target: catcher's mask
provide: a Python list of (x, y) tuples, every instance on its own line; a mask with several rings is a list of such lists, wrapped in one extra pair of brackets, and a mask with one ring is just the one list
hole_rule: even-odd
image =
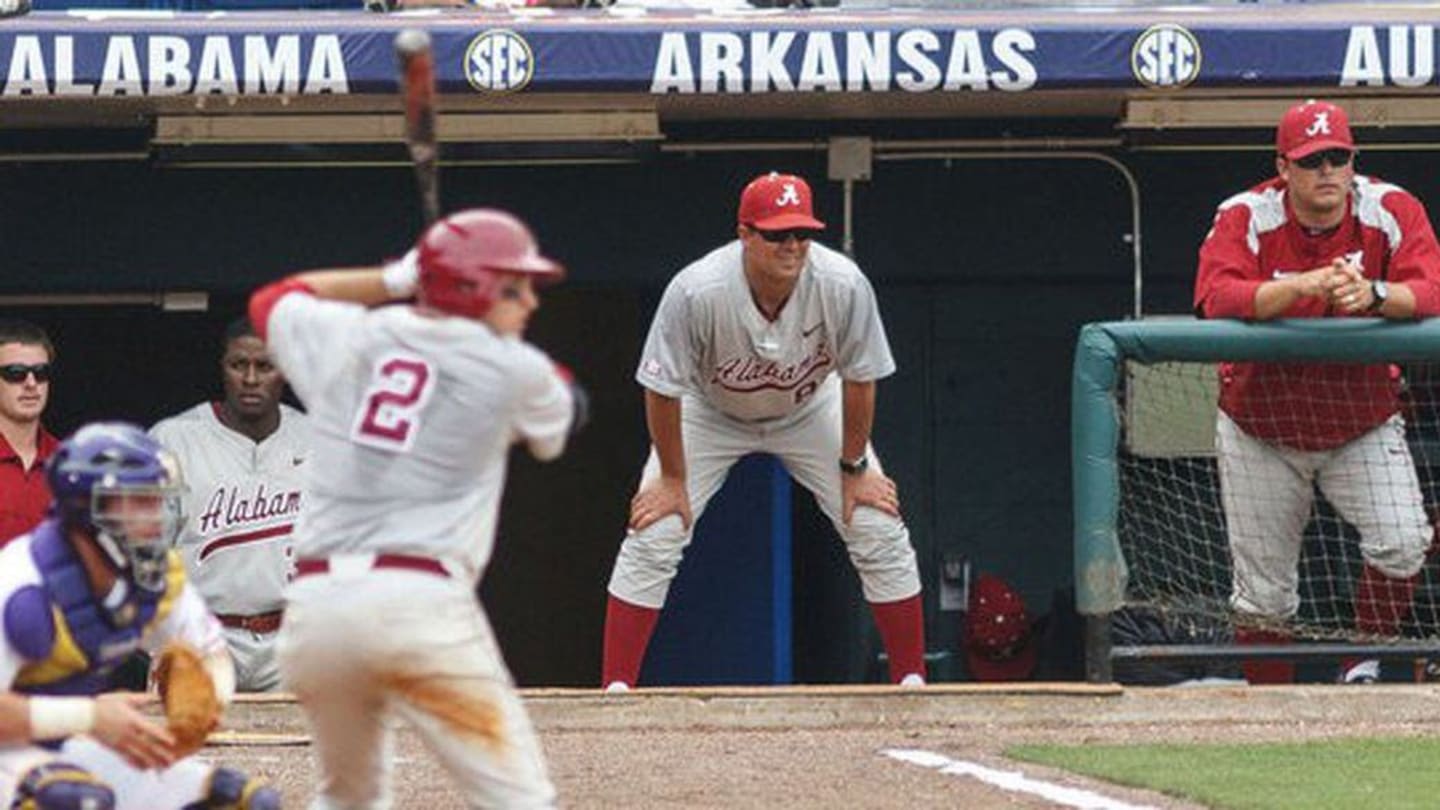
[(81, 529), (95, 541), (111, 568), (141, 589), (156, 592), (163, 590), (168, 566), (167, 555), (183, 525), (182, 495), (184, 491), (176, 458), (138, 427), (123, 423), (96, 423), (83, 427), (59, 446), (47, 465), (47, 479), (54, 497), (54, 509), (64, 527)]
[(540, 254), (537, 242), (529, 228), (512, 214), (496, 209), (472, 209), (455, 213), (435, 223), (422, 236), (418, 245), (419, 285), (417, 300), (422, 304), (443, 312), (481, 320), (494, 304), (506, 276), (528, 275), (539, 285), (557, 282), (564, 277), (564, 268), (558, 263)]

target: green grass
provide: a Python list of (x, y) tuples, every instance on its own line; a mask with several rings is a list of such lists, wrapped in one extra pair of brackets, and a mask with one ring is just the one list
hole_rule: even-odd
[(1150, 789), (1224, 810), (1326, 810), (1354, 810), (1440, 807), (1440, 738), (1354, 738), (1293, 744), (1017, 746), (1005, 752), (1014, 759), (1043, 764), (1117, 783)]

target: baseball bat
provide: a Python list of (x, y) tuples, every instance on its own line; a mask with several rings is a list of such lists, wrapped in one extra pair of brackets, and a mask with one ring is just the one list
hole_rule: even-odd
[(430, 37), (424, 30), (406, 29), (396, 36), (394, 43), (400, 70), (400, 80), (405, 112), (405, 141), (412, 160), (426, 225), (434, 222), (440, 215), (438, 176), (438, 143), (436, 129), (436, 100), (434, 62)]

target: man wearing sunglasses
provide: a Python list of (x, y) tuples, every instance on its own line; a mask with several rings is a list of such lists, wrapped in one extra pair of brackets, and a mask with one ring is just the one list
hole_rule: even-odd
[[(1239, 643), (1278, 643), (1290, 639), (1286, 626), (1299, 608), (1299, 556), (1315, 488), (1359, 534), (1364, 568), (1353, 590), (1355, 631), (1367, 636), (1395, 636), (1409, 611), (1415, 583), (1432, 535), (1399, 410), (1398, 371), (1389, 365), (1247, 363), (1222, 363), (1217, 439), (1221, 492), (1232, 556), (1232, 602)], [(1286, 111), (1277, 131), (1276, 177), (1222, 202), (1200, 251), (1194, 302), (1199, 317), (1261, 320), (1315, 317), (1381, 317), (1398, 321), (1440, 314), (1440, 250), (1424, 206), (1403, 188), (1355, 173), (1355, 147), (1345, 110), (1331, 103), (1310, 100)], [(1293, 682), (1294, 663), (1252, 660), (1243, 666), (1251, 683)], [(1378, 662), (1346, 662), (1340, 678), (1347, 682), (1377, 679)]]
[(747, 454), (761, 452), (776, 455), (795, 479), (812, 492), (844, 541), (888, 653), (891, 681), (909, 686), (925, 683), (923, 617), (916, 557), (900, 512), (896, 485), (882, 470), (870, 442), (876, 382), (896, 370), (872, 288), (860, 269), (846, 256), (814, 241), (825, 225), (813, 215), (811, 189), (800, 176), (772, 173), (754, 179), (741, 193), (736, 239), (694, 262), (672, 278), (655, 315), (635, 379), (645, 388), (646, 416), (653, 447), (630, 507), (629, 527), (610, 578), (603, 651), (602, 686), (617, 691), (636, 685), (644, 654), (696, 521), (735, 463)]
[(156, 424), (149, 432), (178, 458), (186, 475), (185, 524), (177, 542), (190, 579), (222, 624), (236, 671), (237, 688), (245, 693), (278, 689), (280, 673), (274, 657), (274, 641), (282, 620), (283, 591), (292, 569), (292, 536), (301, 505), (303, 465), (309, 445), (309, 429), (305, 414), (280, 402), (286, 381), (247, 318), (242, 316), (229, 324), (224, 333), (219, 363), (224, 395), (220, 401), (202, 403)]
[(44, 476), (44, 463), (59, 442), (43, 426), (41, 419), (48, 402), (52, 366), (55, 356), (53, 344), (43, 328), (27, 321), (6, 318), (0, 320), (0, 546), (31, 528), (43, 518), (52, 497)]

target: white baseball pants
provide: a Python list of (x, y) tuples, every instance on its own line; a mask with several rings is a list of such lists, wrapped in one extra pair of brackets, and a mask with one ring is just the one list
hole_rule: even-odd
[(257, 633), (241, 628), (225, 627), (223, 634), (235, 668), (237, 690), (243, 692), (260, 692), (277, 690), (280, 686), (280, 673), (275, 657), (275, 643), (278, 633)]
[(409, 724), (456, 782), (470, 808), (553, 807), (557, 796), (546, 771), (541, 748), (470, 581), (421, 572), (336, 565), (333, 556), (331, 572), (300, 577), (289, 586), (285, 618), (276, 647), (285, 686), (297, 694), (312, 729), (321, 780), (313, 810), (391, 808), (392, 738), (396, 719)]
[[(682, 405), (682, 432), (687, 468), (687, 483), (692, 515), (697, 522), (734, 464), (747, 454), (761, 452), (776, 455), (790, 474), (816, 497), (817, 503), (838, 531), (860, 580), (865, 597), (870, 602), (892, 602), (915, 596), (921, 588), (915, 554), (904, 521), (867, 506), (856, 507), (850, 526), (843, 525), (839, 462), (842, 440), (842, 415), (838, 384), (822, 385), (813, 407), (772, 423), (745, 423), (726, 416), (700, 400), (686, 396)], [(694, 528), (686, 530), (678, 516), (668, 516), (638, 532), (629, 532), (621, 545), (609, 585), (609, 593), (633, 605), (662, 608)], [(658, 459), (652, 446), (642, 477), (642, 485), (659, 475)], [(872, 465), (880, 466), (872, 447), (866, 447)]]
[(1278, 619), (1290, 619), (1299, 608), (1299, 562), (1305, 526), (1309, 519), (1316, 484), (1341, 517), (1360, 533), (1360, 549), (1365, 562), (1390, 578), (1405, 579), (1420, 571), (1433, 532), (1424, 510), (1417, 476), (1399, 414), (1339, 448), (1323, 451), (1302, 451), (1275, 446), (1249, 436), (1222, 411), (1217, 422), (1217, 443), (1222, 500), (1233, 564), (1232, 607), (1240, 612)]

